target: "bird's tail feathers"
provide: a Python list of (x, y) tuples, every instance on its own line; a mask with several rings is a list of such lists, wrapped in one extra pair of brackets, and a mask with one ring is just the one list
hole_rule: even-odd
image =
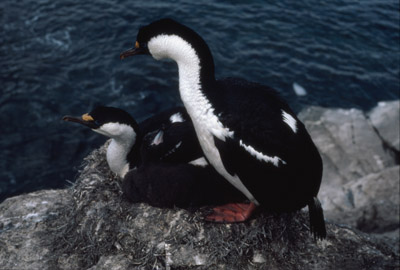
[(317, 197), (314, 197), (308, 205), (309, 210), (310, 226), (310, 230), (314, 237), (314, 239), (318, 239), (322, 240), (322, 239), (326, 238), (327, 233), (326, 230), (324, 217), (323, 210), (321, 206), (321, 204)]

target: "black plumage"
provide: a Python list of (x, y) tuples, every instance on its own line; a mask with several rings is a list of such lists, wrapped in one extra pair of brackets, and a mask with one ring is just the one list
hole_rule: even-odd
[(231, 185), (216, 172), (212, 166), (200, 167), (185, 163), (172, 163), (157, 162), (153, 163), (148, 163), (144, 166), (139, 167), (137, 170), (131, 170), (124, 178), (122, 187), (125, 197), (132, 202), (144, 202), (156, 207), (169, 208), (175, 207), (186, 208), (195, 208), (208, 205), (217, 205), (232, 202), (241, 202), (246, 200), (245, 196)]
[[(140, 123), (140, 127), (144, 135), (142, 140), (141, 149), (141, 156), (142, 162), (149, 162), (156, 161), (176, 163), (186, 163), (197, 159), (203, 156), (203, 154), (195, 133), (192, 123), (183, 106), (166, 111), (161, 115), (151, 117)], [(170, 119), (170, 115), (179, 114), (183, 121), (171, 123)], [(153, 143), (156, 136), (161, 136), (162, 143), (156, 144)]]
[[(193, 125), (184, 107), (174, 107), (152, 116), (146, 119), (138, 124), (134, 118), (130, 114), (123, 110), (118, 108), (102, 106), (98, 106), (86, 115), (91, 117), (91, 120), (86, 120), (80, 117), (65, 116), (63, 120), (80, 123), (96, 131), (100, 129), (103, 125), (110, 123), (123, 124), (131, 127), (135, 133), (134, 142), (132, 147), (125, 158), (129, 165), (129, 170), (141, 165), (143, 161), (151, 162), (155, 162), (159, 161), (176, 163), (183, 162), (189, 162), (198, 158), (202, 157), (202, 152), (193, 128)], [(154, 138), (159, 132), (163, 132), (162, 143), (157, 144), (153, 144)], [(176, 122), (172, 122), (170, 118), (178, 113), (182, 121)]]
[[(230, 129), (234, 131), (234, 138), (226, 138), (225, 143), (214, 136), (215, 145), (218, 149), (225, 167), (230, 174), (236, 174), (244, 181), (246, 186), (260, 203), (262, 207), (271, 211), (286, 212), (300, 209), (309, 204), (311, 198), (317, 196), (322, 176), (322, 161), (316, 147), (304, 126), (284, 101), (278, 97), (276, 91), (264, 86), (239, 79), (230, 78), (218, 81), (216, 91), (211, 92), (208, 96), (215, 109), (215, 113), (219, 115), (219, 120)], [(242, 147), (240, 141), (244, 144), (249, 145), (266, 155), (273, 157), (278, 157), (286, 163), (279, 161), (277, 166), (269, 162), (257, 159)], [(297, 132), (294, 132), (282, 119), (282, 111), (291, 114), (296, 121)]]
[[(204, 164), (200, 166), (190, 164), (190, 162), (203, 157), (192, 123), (183, 107), (172, 108), (148, 118), (138, 125), (135, 120), (128, 112), (117, 108), (100, 106), (80, 118), (65, 116), (63, 120), (77, 122), (96, 130), (109, 123), (120, 124), (130, 126), (135, 132), (134, 144), (128, 149), (126, 159), (129, 163), (130, 170), (123, 176), (122, 185), (122, 190), (125, 197), (132, 202), (143, 202), (158, 207), (174, 207), (195, 208), (206, 205), (211, 205), (233, 201), (242, 201), (246, 198), (227, 182), (210, 166)], [(176, 115), (175, 119), (170, 117)]]
[[(148, 118), (145, 120), (139, 123), (139, 127), (141, 135), (140, 152), (141, 162), (154, 162), (158, 161), (176, 163), (187, 163), (203, 156), (201, 149), (199, 144), (191, 121), (184, 107), (174, 107)], [(158, 144), (154, 144), (152, 143), (159, 132), (163, 132), (162, 139), (162, 143)], [(171, 115), (179, 114), (182, 119), (182, 122), (171, 122)]]
[[(317, 198), (322, 176), (322, 161), (317, 149), (303, 124), (295, 115), (286, 102), (282, 100), (274, 90), (266, 86), (234, 78), (215, 80), (214, 64), (211, 52), (205, 41), (193, 30), (171, 19), (161, 19), (141, 28), (138, 33), (135, 48), (121, 53), (121, 59), (132, 55), (149, 54), (158, 59), (169, 58), (176, 61), (179, 69), (180, 93), (184, 104), (192, 119), (204, 154), (219, 173), (245, 193), (248, 198), (265, 209), (278, 212), (294, 211), (309, 205), (311, 229), (315, 237), (322, 238), (326, 237), (326, 232), (322, 209)], [(249, 215), (242, 216), (245, 220)]]

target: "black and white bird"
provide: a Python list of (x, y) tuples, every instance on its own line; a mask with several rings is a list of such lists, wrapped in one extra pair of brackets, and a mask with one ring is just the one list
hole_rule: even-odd
[(195, 162), (203, 156), (195, 134), (191, 121), (183, 107), (176, 107), (165, 111), (149, 118), (138, 124), (132, 116), (124, 110), (112, 107), (98, 106), (94, 110), (79, 117), (65, 116), (62, 120), (80, 123), (90, 128), (94, 131), (107, 137), (112, 138), (107, 150), (107, 161), (111, 170), (122, 178), (130, 170), (138, 167), (145, 161), (158, 161), (178, 163), (183, 162)]
[[(132, 116), (124, 110), (112, 107), (99, 106), (90, 112), (85, 114), (80, 117), (64, 116), (62, 120), (80, 123), (105, 136), (111, 138), (106, 154), (107, 162), (111, 170), (123, 179), (122, 190), (126, 198), (132, 202), (144, 202), (157, 207), (195, 207), (225, 203), (233, 200), (239, 202), (245, 200), (242, 194), (221, 179), (221, 176), (205, 161), (192, 124), (184, 108), (180, 107), (173, 108), (151, 117), (138, 124)], [(208, 191), (210, 184), (216, 182), (218, 183), (214, 190)]]
[(292, 212), (308, 206), (310, 218), (310, 229), (316, 238), (325, 238), (326, 232), (322, 208), (317, 198), (322, 176), (322, 161), (318, 151), (303, 124), (296, 116), (285, 101), (280, 98), (274, 90), (266, 86), (236, 78), (215, 80), (213, 57), (205, 41), (193, 30), (171, 19), (161, 19), (141, 28), (138, 33), (134, 48), (121, 53), (120, 59), (135, 55), (147, 54), (158, 60), (163, 59), (172, 59), (177, 63), (179, 72), (179, 90), (182, 101), (192, 121), (203, 152), (210, 164), (227, 180), (250, 200), (250, 204), (231, 204), (215, 208), (214, 213), (205, 219), (217, 222), (240, 222), (248, 219), (257, 206), (276, 212)]

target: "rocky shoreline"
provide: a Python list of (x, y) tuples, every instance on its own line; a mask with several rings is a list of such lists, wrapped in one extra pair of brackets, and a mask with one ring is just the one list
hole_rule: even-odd
[(9, 198), (0, 205), (0, 269), (170, 269), (399, 269), (399, 101), (380, 102), (376, 108), (367, 113), (354, 109), (338, 109), (311, 107), (301, 112), (299, 116), (305, 124), (321, 153), (324, 163), (324, 175), (319, 197), (323, 205), (327, 222), (328, 238), (322, 241), (316, 241), (309, 235), (307, 213), (302, 211), (294, 214), (277, 215), (261, 214), (247, 223), (229, 225), (204, 223), (202, 218), (206, 208), (195, 211), (153, 208), (145, 204), (130, 204), (121, 197), (120, 183), (107, 168), (104, 146), (94, 151), (86, 158), (76, 183), (71, 188), (60, 190), (45, 190)]

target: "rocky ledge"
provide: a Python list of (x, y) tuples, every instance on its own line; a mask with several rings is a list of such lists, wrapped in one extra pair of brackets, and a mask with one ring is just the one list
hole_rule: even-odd
[(0, 206), (0, 269), (122, 269), (330, 269), (399, 269), (399, 129), (399, 101), (378, 104), (377, 108), (366, 114), (359, 110), (329, 109), (314, 107), (305, 110), (299, 115), (310, 132), (322, 155), (324, 162), (324, 177), (319, 197), (323, 204), (327, 221), (328, 238), (317, 242), (310, 236), (306, 212), (278, 215), (260, 214), (249, 222), (238, 224), (214, 224), (202, 222), (202, 218), (207, 209), (191, 210), (154, 208), (144, 204), (130, 204), (121, 197), (120, 183), (108, 169), (105, 159), (105, 147), (95, 150), (86, 158), (76, 183), (68, 189), (40, 191), (7, 199)]

